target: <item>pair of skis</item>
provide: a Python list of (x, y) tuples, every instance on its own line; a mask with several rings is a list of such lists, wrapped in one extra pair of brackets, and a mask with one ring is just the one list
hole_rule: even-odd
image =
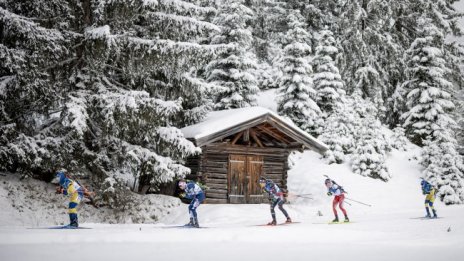
[(298, 224), (302, 222), (283, 222), (285, 223), (280, 223), (273, 225), (269, 224), (265, 224), (253, 225), (256, 226), (272, 227), (278, 226), (289, 225), (294, 224)]
[(72, 230), (79, 229), (91, 229), (93, 228), (83, 227), (78, 227), (67, 225), (62, 225), (64, 226), (60, 226), (44, 227), (28, 228), (29, 229), (74, 229)]
[(425, 217), (419, 217), (409, 218), (412, 219), (425, 220), (429, 220), (440, 219), (443, 217), (429, 217), (423, 216)]
[(176, 228), (193, 229), (203, 229), (208, 227), (202, 227), (204, 226), (197, 227), (187, 224), (185, 225), (175, 225), (161, 226), (158, 228), (168, 229), (172, 228)]

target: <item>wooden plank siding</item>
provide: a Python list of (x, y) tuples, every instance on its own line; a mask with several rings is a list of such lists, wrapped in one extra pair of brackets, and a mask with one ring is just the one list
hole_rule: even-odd
[[(288, 161), (289, 150), (284, 148), (268, 147), (250, 147), (242, 145), (233, 145), (226, 143), (212, 143), (202, 147), (202, 154), (194, 158), (189, 158), (186, 162), (186, 166), (192, 169), (191, 176), (200, 181), (207, 187), (206, 192), (206, 203), (210, 203), (214, 204), (221, 203), (257, 203), (268, 202), (267, 196), (261, 196), (255, 191), (260, 191), (257, 182), (260, 175), (272, 180), (283, 189), (287, 189), (287, 181)], [(239, 185), (235, 188), (230, 188), (231, 179), (237, 178), (242, 180), (247, 177), (229, 177), (229, 173), (230, 163), (229, 159), (232, 155), (239, 155), (241, 156), (232, 156), (232, 159), (238, 161), (247, 159), (252, 162), (246, 171), (249, 173), (254, 173), (250, 178), (249, 186), (245, 188)], [(235, 196), (231, 198), (230, 195), (238, 195), (245, 194), (244, 190), (248, 190), (248, 198), (240, 198), (240, 196)], [(237, 161), (233, 168), (238, 168), (240, 164)]]

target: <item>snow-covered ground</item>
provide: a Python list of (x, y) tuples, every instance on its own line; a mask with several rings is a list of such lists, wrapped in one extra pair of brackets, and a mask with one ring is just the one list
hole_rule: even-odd
[[(289, 187), (293, 195), (311, 193), (314, 199), (291, 198), (291, 202), (285, 205), (293, 219), (301, 223), (275, 227), (255, 226), (270, 221), (269, 207), (265, 204), (255, 205), (202, 205), (199, 209), (200, 224), (206, 229), (166, 228), (174, 224), (183, 224), (187, 222), (187, 205), (175, 206), (158, 222), (151, 224), (118, 224), (92, 223), (92, 217), (86, 216), (82, 209), (81, 225), (93, 229), (67, 230), (29, 229), (38, 226), (17, 213), (8, 213), (14, 209), (5, 205), (10, 201), (0, 189), (1, 214), (0, 239), (0, 260), (49, 260), (62, 257), (68, 260), (136, 260), (140, 258), (152, 260), (176, 260), (180, 259), (199, 260), (316, 260), (337, 259), (346, 260), (460, 260), (464, 253), (464, 206), (446, 206), (437, 202), (438, 214), (443, 218), (435, 220), (414, 219), (424, 215), (423, 202), (419, 181), (420, 172), (415, 157), (419, 151), (411, 147), (409, 152), (393, 151), (387, 163), (394, 177), (387, 183), (352, 174), (348, 165), (326, 165), (316, 153), (310, 151), (292, 156), (295, 164), (289, 175)], [(344, 186), (348, 192), (347, 197), (371, 204), (372, 208), (352, 202), (352, 206), (346, 205), (352, 224), (330, 225), (326, 223), (333, 218), (331, 210), (331, 198), (325, 195), (324, 174), (328, 175)], [(41, 225), (55, 225), (55, 220), (40, 220)], [(45, 217), (43, 209), (36, 209), (37, 217)], [(278, 221), (284, 222), (284, 216), (277, 210)], [(4, 223), (8, 216), (17, 220), (10, 220), (10, 224)], [(67, 219), (62, 211), (57, 211), (62, 219)], [(1, 184), (6, 177), (0, 177)], [(37, 197), (38, 206), (41, 199)]]
[[(125, 213), (116, 215), (107, 209), (96, 209), (84, 204), (79, 211), (81, 226), (93, 229), (67, 230), (31, 229), (62, 224), (67, 221), (66, 208), (66, 199), (53, 195), (53, 186), (36, 180), (20, 181), (15, 175), (0, 176), (0, 261), (15, 260), (49, 260), (62, 257), (68, 261), (87, 259), (92, 260), (177, 260), (181, 259), (198, 260), (265, 260), (269, 261), (278, 260), (304, 261), (313, 260), (400, 260), (460, 260), (464, 254), (464, 206), (445, 206), (440, 202), (435, 203), (440, 219), (432, 220), (417, 219), (425, 214), (420, 186), (420, 169), (417, 158), (421, 153), (417, 147), (410, 145), (407, 152), (393, 150), (386, 164), (394, 177), (387, 183), (353, 174), (348, 163), (340, 165), (326, 165), (318, 153), (309, 151), (292, 155), (294, 165), (289, 174), (288, 184), (290, 191), (289, 203), (285, 206), (293, 220), (301, 223), (274, 227), (258, 226), (270, 221), (269, 205), (265, 204), (253, 205), (201, 205), (199, 209), (199, 222), (206, 229), (169, 228), (174, 225), (184, 224), (188, 221), (187, 206), (175, 198), (158, 195), (151, 195), (139, 198), (141, 204)], [(331, 200), (326, 194), (323, 175), (329, 175), (348, 191), (347, 197), (372, 205), (371, 207), (348, 201), (345, 206), (352, 222), (348, 224), (328, 225), (333, 218)], [(262, 92), (258, 101), (261, 106), (276, 111), (275, 90)], [(311, 194), (312, 199), (295, 197), (300, 194)], [(284, 216), (277, 210), (278, 221), (283, 222)]]

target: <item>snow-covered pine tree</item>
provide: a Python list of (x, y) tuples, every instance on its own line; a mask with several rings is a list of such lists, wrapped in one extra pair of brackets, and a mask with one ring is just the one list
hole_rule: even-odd
[(406, 99), (406, 103), (408, 111), (402, 115), (403, 125), (409, 138), (415, 143), (419, 145), (423, 145), (423, 141), (430, 135), (433, 137), (440, 134), (434, 132), (445, 129), (456, 129), (456, 124), (451, 116), (455, 107), (452, 94), (453, 90), (453, 84), (447, 80), (446, 76), (450, 72), (443, 57), (444, 40), (443, 35), (439, 29), (426, 17), (421, 17), (420, 22), (422, 24), (421, 28), (418, 32), (418, 36), (406, 53), (406, 57), (407, 67), (406, 71), (408, 78), (403, 84), (403, 88), (407, 94)]
[(307, 132), (317, 136), (321, 133), (322, 122), (321, 111), (316, 102), (317, 94), (313, 87), (313, 83), (310, 75), (312, 72), (310, 61), (311, 48), (308, 43), (310, 39), (310, 34), (306, 31), (302, 22), (302, 18), (298, 11), (294, 11), (289, 17), (289, 21), (290, 29), (287, 33), (287, 38), (289, 42), (284, 49), (284, 55), (280, 62), (280, 66), (284, 74), (279, 82), (279, 87), (277, 99), (278, 101), (278, 113), (290, 119), (299, 127)]
[(392, 7), (389, 2), (376, 0), (354, 0), (356, 1), (347, 2), (341, 10), (340, 19), (337, 35), (341, 44), (342, 57), (337, 67), (342, 68), (341, 75), (347, 86), (347, 92), (351, 93), (359, 88), (363, 93), (363, 97), (368, 97), (382, 106), (387, 89), (390, 72), (396, 72), (395, 67), (391, 64), (398, 62), (395, 58), (398, 47), (388, 30), (391, 26)]
[[(452, 5), (459, 0), (412, 0), (410, 1), (401, 1), (392, 6), (393, 14), (392, 19), (395, 21), (392, 27), (391, 35), (393, 40), (401, 46), (398, 50), (401, 55), (410, 47), (418, 32), (422, 31), (422, 26), (420, 17), (424, 15), (431, 19), (431, 23), (435, 25), (444, 35), (444, 39), (449, 39), (451, 35), (458, 36), (462, 33), (457, 20), (460, 14)], [(464, 75), (460, 66), (463, 56), (463, 52), (456, 42), (448, 41), (443, 46), (443, 56), (448, 68), (450, 69), (447, 78), (462, 86)], [(396, 84), (396, 88), (388, 104), (391, 114), (386, 116), (390, 126), (395, 126), (401, 122), (400, 117), (406, 110), (405, 104), (401, 102), (401, 99), (396, 99), (403, 96), (403, 91), (401, 85), (406, 79), (406, 75), (401, 73), (396, 76), (392, 75), (388, 78), (392, 85)], [(407, 66), (397, 66), (394, 70), (390, 69), (390, 71), (401, 72), (401, 68), (405, 68)]]
[(393, 134), (391, 138), (392, 142), (392, 147), (398, 150), (405, 151), (407, 150), (407, 145), (409, 141), (408, 140), (405, 134), (405, 132), (404, 128), (399, 125), (393, 129)]
[(336, 104), (340, 102), (341, 98), (345, 93), (344, 89), (344, 85), (338, 70), (334, 62), (338, 53), (335, 40), (331, 31), (327, 30), (320, 31), (315, 56), (312, 61), (313, 69), (314, 73), (313, 77), (314, 87), (317, 93), (317, 104), (324, 113), (331, 113)]
[(252, 10), (245, 6), (243, 0), (234, 0), (221, 3), (218, 16), (214, 18), (213, 23), (221, 28), (221, 32), (213, 36), (211, 40), (211, 44), (229, 44), (228, 51), (222, 54), (217, 55), (214, 60), (209, 63), (206, 68), (206, 74), (207, 80), (218, 87), (217, 93), (215, 96), (215, 109), (223, 109), (238, 108), (256, 105), (256, 95), (259, 90), (253, 72), (256, 68), (257, 64), (254, 54), (250, 52), (252, 41), (252, 36), (251, 32), (248, 28), (247, 23), (252, 18), (253, 14)]
[[(464, 15), (463, 10), (457, 10), (454, 4), (461, 0), (429, 0), (427, 5), (422, 5), (423, 13), (428, 13), (433, 22), (443, 33), (445, 39), (449, 39), (449, 36), (462, 36), (463, 30), (462, 26), (458, 19)], [(459, 47), (459, 42), (455, 41), (446, 41), (444, 44), (444, 55), (447, 66), (450, 69), (449, 76), (452, 82), (464, 87), (464, 71), (462, 64), (464, 57), (464, 50), (462, 44)]]
[(252, 20), (253, 47), (259, 61), (261, 61), (270, 63), (275, 57), (275, 48), (281, 49), (281, 41), (283, 34), (287, 29), (286, 18), (287, 17), (286, 2), (275, 0), (251, 0), (251, 8), (254, 13)]
[[(453, 118), (456, 110), (456, 98), (453, 84), (448, 80), (453, 73), (446, 58), (446, 47), (443, 33), (450, 30), (447, 25), (447, 21), (442, 18), (436, 5), (429, 3), (425, 8), (424, 12), (418, 21), (419, 27), (416, 38), (406, 53), (407, 71), (408, 80), (402, 86), (407, 92), (406, 104), (408, 111), (402, 115), (407, 134), (414, 143), (425, 146), (421, 163), (425, 168), (423, 172), (424, 177), (439, 188), (438, 196), (447, 204), (464, 203), (463, 191), (464, 177), (463, 159), (457, 150), (458, 144), (455, 138), (458, 126)], [(440, 6), (444, 1), (438, 1)]]
[(459, 93), (458, 100), (458, 104), (456, 112), (456, 116), (457, 120), (458, 128), (456, 132), (456, 138), (459, 145), (458, 150), (458, 152), (462, 155), (464, 155), (464, 89), (461, 89)]
[(445, 129), (439, 132), (444, 136), (440, 137), (434, 137), (432, 141), (431, 135), (424, 143), (424, 146), (421, 163), (424, 167), (423, 175), (425, 179), (433, 185), (438, 188), (437, 197), (446, 204), (460, 204), (464, 203), (464, 168), (463, 157), (458, 154), (455, 141), (450, 139), (450, 133)]
[(16, 1), (9, 0), (0, 2), (0, 30), (2, 34), (0, 41), (0, 64), (2, 95), (2, 127), (0, 148), (1, 168), (46, 179), (50, 177), (56, 168), (64, 167), (77, 176), (92, 177), (96, 187), (109, 197), (140, 180), (155, 189), (161, 184), (186, 175), (190, 170), (182, 165), (184, 157), (200, 152), (198, 148), (184, 138), (178, 127), (198, 119), (206, 109), (208, 85), (196, 77), (196, 70), (201, 68), (216, 54), (221, 52), (222, 46), (206, 45), (198, 43), (210, 33), (220, 31), (216, 25), (201, 21), (201, 17), (216, 10), (201, 7), (186, 1), (175, 0), (93, 1), (87, 0), (79, 2), (61, 0), (45, 1)]
[(356, 140), (355, 136), (357, 132), (355, 128), (355, 122), (359, 121), (359, 115), (352, 109), (353, 103), (353, 99), (349, 96), (341, 96), (341, 102), (336, 103), (331, 114), (326, 118), (322, 134), (318, 138), (327, 145), (329, 149), (324, 156), (329, 164), (335, 163), (340, 164), (345, 161), (345, 155), (351, 154), (356, 146)]
[(272, 65), (266, 62), (262, 61), (257, 65), (257, 69), (254, 72), (255, 77), (257, 81), (259, 89), (264, 90), (269, 89), (273, 89), (278, 88), (278, 80), (282, 77), (282, 73), (281, 68), (272, 66)]
[[(57, 117), (55, 112), (57, 100), (66, 90), (66, 83), (60, 81), (62, 74), (58, 69), (66, 68), (66, 64), (70, 62), (69, 56), (70, 52), (65, 36), (53, 27), (54, 23), (69, 27), (69, 22), (64, 18), (69, 16), (69, 9), (54, 8), (60, 6), (60, 1), (51, 1), (41, 4), (33, 1), (28, 3), (13, 1), (1, 1), (0, 6), (0, 110), (0, 170), (21, 171), (31, 173), (40, 166), (48, 164), (40, 157), (36, 157), (37, 154), (49, 154), (47, 150), (43, 150), (30, 135), (36, 134), (36, 129), (43, 128), (46, 132), (49, 126), (53, 126)], [(60, 142), (44, 135), (41, 143), (51, 149), (58, 149)], [(56, 17), (56, 20), (49, 21), (48, 17)], [(49, 157), (54, 156), (59, 159), (59, 155), (49, 155)]]
[(356, 143), (352, 158), (352, 168), (353, 172), (360, 175), (388, 181), (391, 177), (386, 165), (386, 160), (387, 154), (391, 149), (388, 139), (382, 131), (380, 122), (377, 116), (378, 112), (375, 104), (368, 99), (362, 99), (360, 91), (356, 91), (352, 96), (358, 118), (355, 135)]
[(372, 117), (370, 124), (361, 127), (359, 131), (359, 138), (357, 146), (353, 155), (352, 169), (354, 173), (364, 176), (380, 179), (387, 182), (391, 177), (391, 175), (388, 171), (385, 161), (386, 161), (385, 139), (381, 138), (381, 134), (379, 133), (380, 123), (378, 119)]
[(258, 63), (255, 75), (259, 89), (265, 89), (278, 88), (278, 83), (277, 79), (281, 78), (282, 73), (279, 67), (274, 65), (282, 55), (283, 50), (284, 32), (287, 31), (286, 17), (287, 17), (286, 3), (278, 0), (252, 0), (251, 5), (254, 15), (250, 25), (252, 29), (253, 45), (253, 50), (256, 54)]
[(395, 126), (403, 124), (402, 123), (401, 119), (400, 121), (401, 116), (406, 110), (406, 105), (405, 101), (406, 91), (403, 87), (403, 84), (398, 84), (398, 85), (392, 95), (388, 98), (386, 107), (387, 107), (388, 114), (387, 112), (386, 115), (386, 123), (392, 128)]
[(382, 84), (379, 80), (380, 76), (377, 70), (370, 64), (365, 64), (365, 65), (357, 69), (355, 73), (355, 79), (356, 83), (355, 88), (362, 91), (366, 98), (371, 98), (378, 107), (383, 106), (383, 101), (381, 91), (381, 84)]
[(337, 30), (338, 24), (340, 17), (340, 13), (347, 3), (346, 1), (334, 0), (291, 0), (289, 2), (294, 3), (292, 6), (299, 5), (300, 11), (305, 17), (307, 23), (311, 31), (320, 31), (324, 29), (330, 28), (330, 30)]

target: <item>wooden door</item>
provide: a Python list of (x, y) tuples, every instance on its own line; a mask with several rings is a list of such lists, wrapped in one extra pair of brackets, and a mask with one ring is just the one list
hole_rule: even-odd
[(260, 187), (258, 182), (262, 174), (263, 170), (263, 157), (258, 155), (251, 155), (247, 157), (247, 183), (248, 181), (247, 188), (247, 196), (246, 194), (247, 203), (262, 203), (263, 199), (263, 195)]
[(249, 156), (241, 155), (230, 155), (229, 160), (228, 189), (229, 203), (262, 203), (262, 194), (259, 186), (258, 181), (262, 174), (263, 166), (263, 160), (262, 156), (254, 155)]
[(229, 155), (228, 184), (228, 194), (230, 203), (246, 203), (246, 197), (245, 199), (246, 194), (245, 189), (246, 191), (246, 186), (244, 186), (246, 178), (246, 156), (240, 155)]

